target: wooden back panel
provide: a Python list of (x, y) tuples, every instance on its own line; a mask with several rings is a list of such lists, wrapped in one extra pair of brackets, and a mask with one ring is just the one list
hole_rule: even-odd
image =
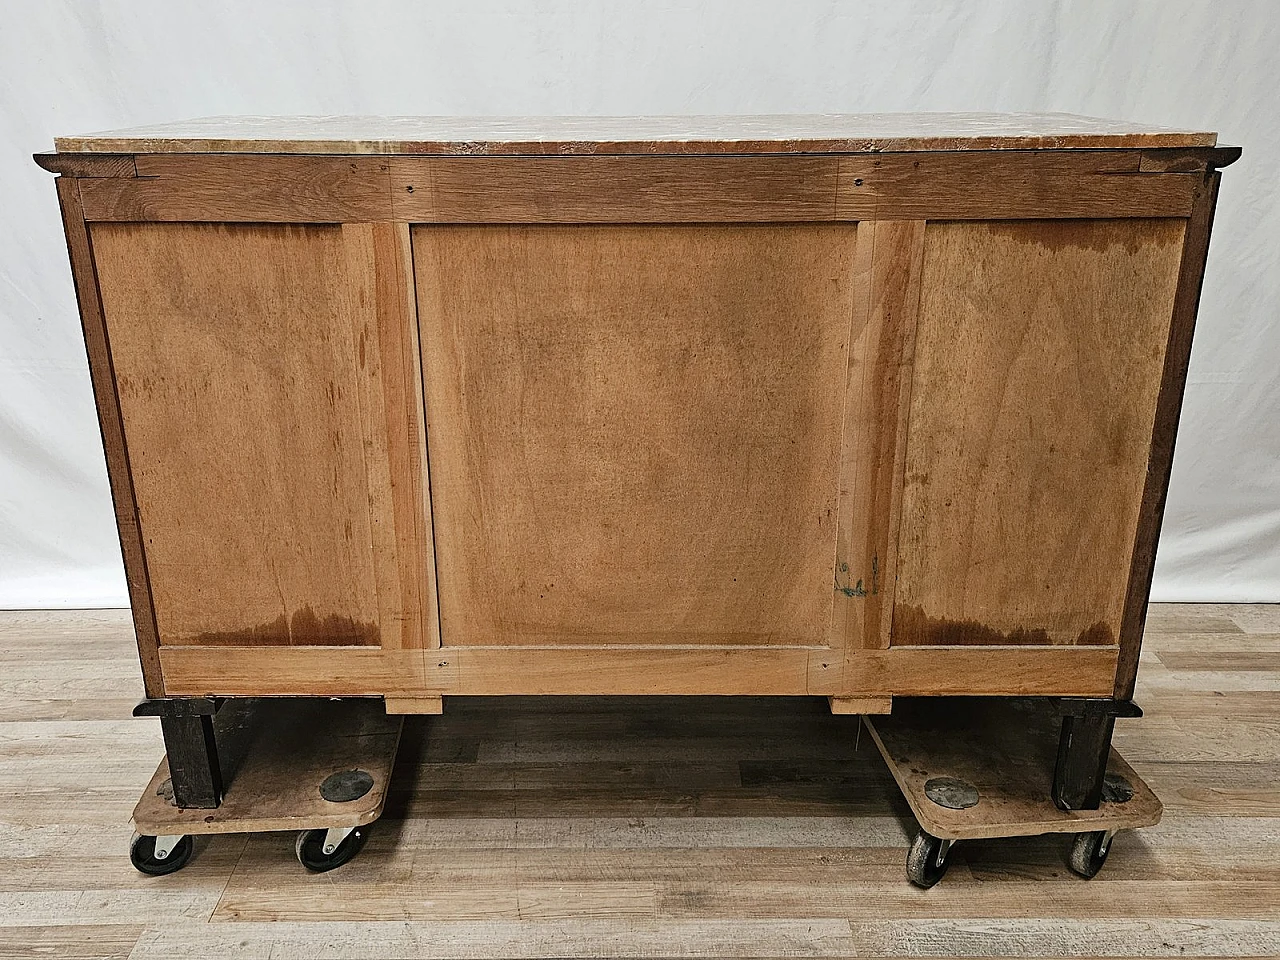
[(854, 224), (796, 225), (420, 226), (412, 234), (420, 317), (443, 645), (826, 645), (830, 620), (844, 392), (853, 302)]
[(917, 323), (892, 632), (894, 645), (1117, 644), (1181, 257), (1184, 219), (1032, 221), (1001, 224), (934, 222), (926, 227), (920, 309)]
[(412, 458), (387, 452), (407, 448), (421, 428), (401, 425), (418, 404), (414, 366), (395, 363), (398, 337), (409, 335), (408, 300), (379, 274), (379, 264), (396, 256), (369, 225), (335, 226), (96, 224), (91, 234), (161, 645), (319, 645), (400, 647), (421, 645), (421, 561), (395, 539), (398, 527), (421, 541), (421, 510), (408, 495), (393, 503), (389, 462), (402, 473), (394, 482), (408, 491), (416, 474)]

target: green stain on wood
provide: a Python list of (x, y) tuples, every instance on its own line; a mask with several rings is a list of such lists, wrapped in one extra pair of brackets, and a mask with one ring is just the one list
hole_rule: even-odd
[(863, 585), (863, 581), (860, 577), (854, 585), (850, 586), (847, 582), (842, 584), (840, 574), (845, 572), (847, 575), (848, 568), (847, 564), (841, 563), (835, 578), (835, 587), (837, 591), (848, 597), (863, 597), (867, 596), (867, 592)]

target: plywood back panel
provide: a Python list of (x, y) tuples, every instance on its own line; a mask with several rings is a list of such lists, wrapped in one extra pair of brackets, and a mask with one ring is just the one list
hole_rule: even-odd
[[(391, 477), (388, 463), (404, 464), (388, 453), (388, 417), (396, 425), (392, 444), (407, 448), (421, 430), (413, 365), (395, 361), (409, 328), (403, 305), (412, 302), (384, 269), (396, 246), (376, 234), (396, 227), (98, 224), (91, 231), (161, 644), (421, 646), (423, 600), (399, 566), (422, 563), (397, 551), (397, 525), (414, 529), (423, 508), (407, 489), (414, 477)], [(396, 385), (384, 396), (386, 377)]]
[(1036, 221), (1009, 223), (931, 223), (927, 226), (911, 397), (892, 636), (894, 644), (1113, 644), (1117, 643), (1180, 260), (1184, 220), (1172, 220)]
[(422, 350), (443, 644), (450, 645), (732, 644), (825, 645), (831, 613), (840, 448), (851, 312), (855, 225), (418, 226), (412, 232)]

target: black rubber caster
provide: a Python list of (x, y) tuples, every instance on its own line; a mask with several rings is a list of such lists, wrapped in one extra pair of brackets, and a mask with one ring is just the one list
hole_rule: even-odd
[(170, 874), (182, 869), (190, 861), (194, 847), (192, 836), (184, 835), (165, 858), (156, 857), (156, 836), (134, 834), (130, 844), (130, 859), (134, 867), (146, 875), (159, 876)]
[(940, 881), (948, 869), (951, 841), (946, 841), (920, 830), (913, 840), (908, 853), (906, 867), (907, 877), (912, 884), (923, 889), (929, 889)]
[(1068, 860), (1068, 865), (1073, 872), (1084, 878), (1089, 879), (1095, 876), (1103, 866), (1109, 853), (1113, 836), (1103, 831), (1076, 834)]
[(295, 844), (295, 851), (298, 861), (308, 870), (314, 872), (326, 872), (341, 866), (351, 860), (362, 848), (367, 838), (369, 827), (363, 826), (355, 829), (332, 850), (327, 853), (324, 848), (327, 831), (323, 829), (300, 831)]

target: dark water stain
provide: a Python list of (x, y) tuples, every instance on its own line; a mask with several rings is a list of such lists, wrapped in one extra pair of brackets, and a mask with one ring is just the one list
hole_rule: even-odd
[(1153, 225), (1132, 219), (1119, 220), (1086, 220), (1055, 219), (999, 222), (985, 224), (990, 237), (1011, 239), (1024, 244), (1038, 246), (1049, 252), (1059, 252), (1065, 249), (1079, 249), (1104, 254), (1120, 246), (1131, 256), (1147, 245), (1158, 242), (1160, 222)]
[(377, 646), (380, 642), (380, 631), (376, 623), (359, 623), (352, 618), (331, 614), (320, 619), (309, 606), (303, 606), (288, 619), (284, 613), (271, 622), (243, 630), (208, 632), (197, 635), (187, 642), (196, 645), (225, 646)]
[(1085, 646), (1112, 646), (1117, 642), (1107, 623), (1099, 622), (1084, 629), (1073, 642), (1067, 643), (1054, 640), (1044, 628), (1015, 628), (1009, 631), (1003, 631), (973, 620), (951, 620), (928, 617), (921, 607), (912, 605), (896, 605), (893, 614), (892, 641), (895, 645), (948, 646), (985, 645), (1016, 646), (1070, 645)]

